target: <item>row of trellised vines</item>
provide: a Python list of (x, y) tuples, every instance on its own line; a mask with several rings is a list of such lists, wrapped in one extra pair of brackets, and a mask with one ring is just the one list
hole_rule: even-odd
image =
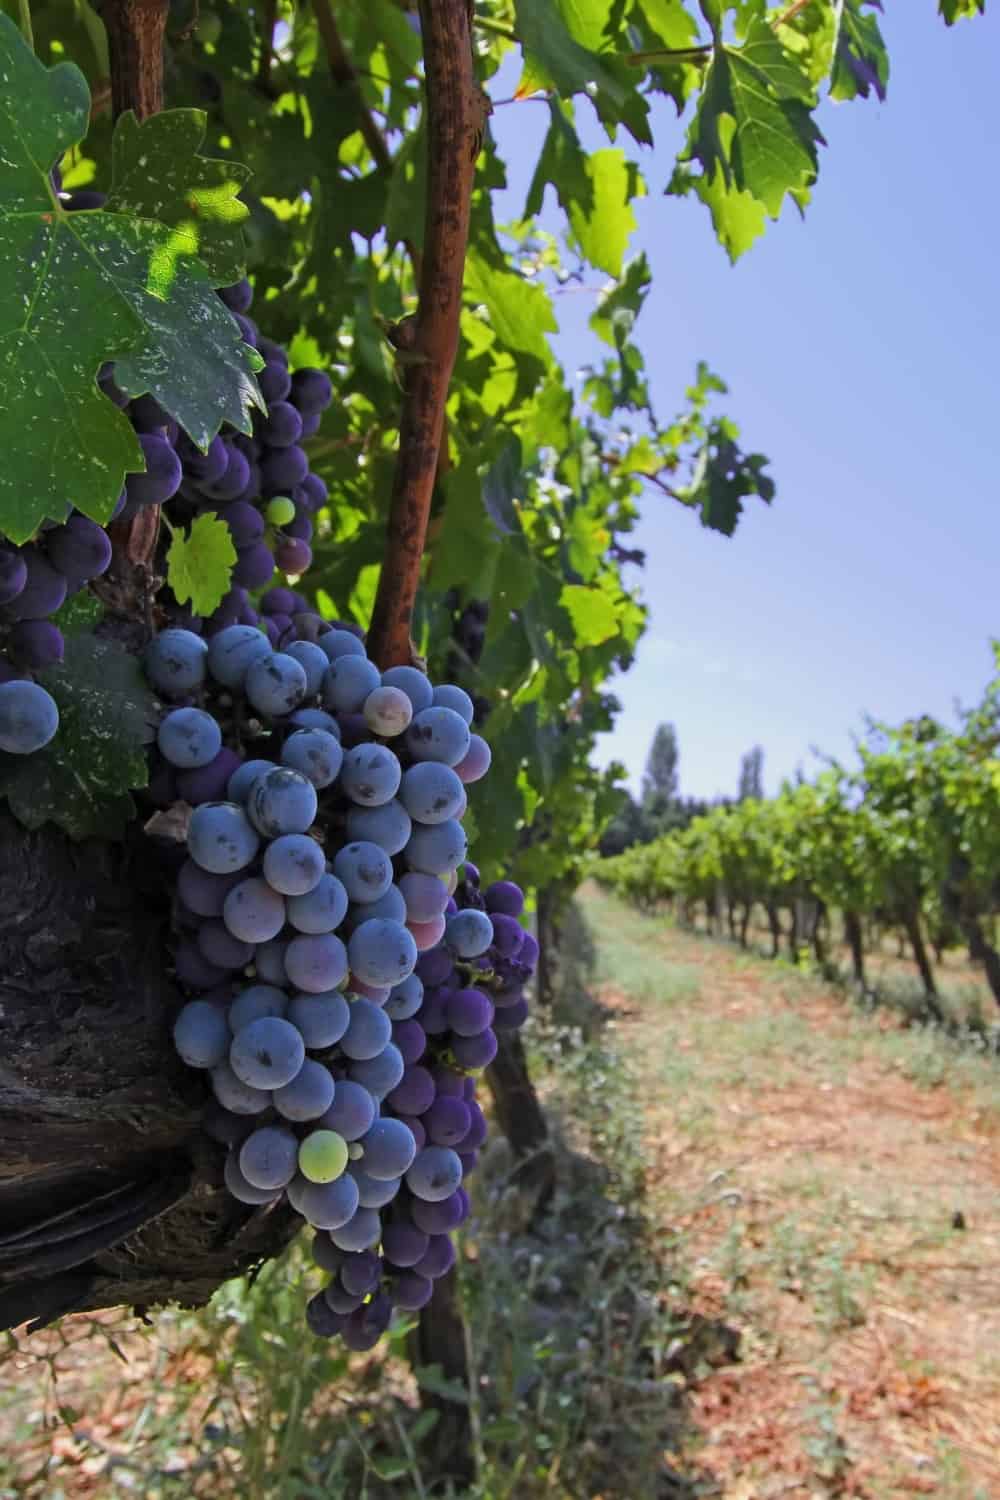
[(593, 865), (596, 878), (642, 908), (672, 901), (688, 923), (701, 913), (746, 946), (755, 909), (766, 915), (776, 956), (786, 935), (790, 957), (810, 947), (818, 963), (828, 964), (835, 920), (850, 951), (854, 980), (866, 985), (865, 957), (870, 938), (894, 928), (911, 947), (931, 1011), (941, 1016), (934, 956), (959, 946), (980, 966), (995, 998), (1000, 1002), (1000, 960), (993, 933), (1000, 900), (1000, 679), (993, 680), (976, 708), (965, 712), (957, 730), (924, 715), (896, 727), (873, 725), (859, 748), (860, 764), (854, 771), (832, 763), (813, 780), (787, 785), (772, 800), (749, 799), (696, 818), (688, 828)]

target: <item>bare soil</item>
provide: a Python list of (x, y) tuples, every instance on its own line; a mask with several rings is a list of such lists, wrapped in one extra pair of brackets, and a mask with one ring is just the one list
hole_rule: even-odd
[[(829, 986), (635, 913), (591, 889), (582, 905), (598, 941), (604, 1004), (612, 1009), (617, 1042), (635, 1065), (646, 1101), (649, 1200), (677, 1281), (661, 1295), (739, 1334), (739, 1356), (719, 1358), (736, 1340), (728, 1336), (691, 1372), (689, 1394), (698, 1447), (693, 1470), (724, 1500), (848, 1496), (874, 1500), (926, 1494), (949, 1500), (991, 1500), (1000, 1495), (1000, 1074), (996, 1060), (967, 1054), (886, 1010), (863, 1016)], [(614, 983), (614, 954), (628, 949), (627, 986)]]

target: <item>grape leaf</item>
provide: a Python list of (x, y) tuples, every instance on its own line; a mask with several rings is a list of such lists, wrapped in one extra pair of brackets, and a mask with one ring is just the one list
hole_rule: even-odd
[(867, 98), (872, 90), (884, 103), (889, 73), (889, 59), (876, 16), (861, 12), (861, 5), (865, 3), (881, 8), (880, 0), (845, 0), (839, 12), (830, 86), (831, 97), (840, 100), (850, 100), (859, 96)]
[(743, 497), (755, 494), (769, 504), (775, 492), (774, 481), (763, 471), (768, 461), (762, 454), (744, 454), (737, 443), (738, 429), (724, 417), (708, 422), (706, 438), (695, 459), (691, 481), (687, 486), (677, 486), (673, 492), (678, 500), (700, 511), (702, 524), (727, 536), (732, 536), (744, 508)]
[(60, 608), (52, 617), (52, 623), (58, 627), (65, 638), (75, 637), (81, 634), (92, 634), (97, 623), (104, 617), (104, 606), (99, 598), (88, 589), (84, 588), (68, 597)]
[(228, 525), (218, 516), (208, 513), (195, 518), (188, 533), (179, 530), (175, 531), (166, 559), (168, 583), (178, 601), (182, 604), (189, 601), (194, 612), (200, 615), (210, 615), (219, 605), (229, 589), (231, 575), (237, 556)]
[(490, 322), (499, 339), (511, 349), (532, 357), (548, 367), (553, 359), (545, 335), (558, 329), (549, 295), (543, 286), (531, 283), (510, 268), (486, 262), (476, 251), (470, 251), (466, 264), (465, 291), (472, 300), (483, 302), (488, 310)]
[(5, 461), (0, 477), (0, 531), (21, 543), (47, 518), (61, 518), (68, 502), (100, 522), (109, 519), (127, 472), (143, 469), (141, 449), (125, 415), (99, 391), (94, 378), (103, 362), (115, 359), (117, 379), (131, 395), (150, 390), (203, 447), (225, 421), (249, 432), (251, 406), (262, 402), (253, 377), (260, 358), (243, 343), (237, 324), (214, 293), (213, 277), (199, 257), (202, 245), (218, 279), (233, 280), (240, 264), (240, 234), (232, 201), (243, 172), (195, 156), (205, 120), (197, 111), (160, 114), (140, 127), (124, 116), (115, 168), (125, 176), (112, 182), (109, 208), (164, 209), (164, 220), (105, 210), (67, 214), (54, 195), (48, 172), (65, 152), (84, 138), (89, 115), (89, 94), (82, 74), (69, 63), (46, 69), (30, 52), (10, 19), (0, 13), (0, 406)]
[(618, 634), (618, 620), (614, 605), (605, 593), (598, 588), (572, 584), (566, 584), (560, 593), (559, 601), (570, 616), (577, 644), (581, 646), (598, 645)]
[(156, 701), (145, 682), (138, 660), (113, 643), (85, 634), (67, 639), (64, 662), (38, 674), (38, 680), (57, 702), (61, 722), (54, 740), (41, 751), (29, 756), (0, 755), (0, 796), (7, 798), (13, 815), (32, 830), (52, 821), (72, 838), (120, 838), (135, 809), (129, 790), (144, 787), (149, 780), (145, 747), (155, 735)]
[(985, 0), (939, 0), (939, 11), (948, 26), (953, 25), (957, 20), (985, 13)]
[(813, 85), (795, 57), (760, 16), (752, 18), (741, 47), (724, 44), (718, 34), (688, 137), (683, 160), (701, 165), (700, 177), (680, 165), (667, 190), (677, 196), (694, 190), (710, 208), (718, 236), (734, 260), (763, 226), (763, 213), (777, 219), (787, 194), (802, 207), (818, 169), (817, 146), (824, 140), (810, 113), (815, 100)]

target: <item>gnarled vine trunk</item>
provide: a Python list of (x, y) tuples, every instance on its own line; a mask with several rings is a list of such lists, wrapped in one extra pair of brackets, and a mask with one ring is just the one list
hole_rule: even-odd
[(0, 1326), (47, 1322), (63, 1313), (129, 1304), (139, 1309), (173, 1300), (192, 1307), (204, 1303), (223, 1280), (282, 1250), (299, 1223), (287, 1206), (255, 1211), (237, 1203), (222, 1187), (223, 1150), (201, 1133), (199, 1119), (208, 1088), (176, 1058), (169, 1030), (179, 1000), (167, 977), (164, 935), (168, 912), (156, 846), (139, 833), (126, 845), (71, 841), (50, 829), (29, 833), (4, 809), (0, 811), (0, 1011), (3, 1040), (0, 1068)]

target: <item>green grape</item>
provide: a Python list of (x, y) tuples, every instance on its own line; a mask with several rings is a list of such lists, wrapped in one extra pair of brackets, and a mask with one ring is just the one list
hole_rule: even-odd
[(279, 496), (271, 499), (266, 507), (266, 517), (268, 522), (276, 526), (283, 526), (288, 524), (294, 519), (296, 511), (294, 503), (290, 498)]
[(312, 1132), (302, 1140), (299, 1149), (298, 1165), (303, 1176), (314, 1183), (329, 1183), (340, 1177), (345, 1170), (349, 1157), (347, 1144), (341, 1135), (335, 1131), (319, 1129)]
[(222, 30), (222, 21), (220, 16), (214, 12), (202, 11), (198, 14), (197, 29), (198, 38), (203, 45), (215, 47), (220, 39)]

